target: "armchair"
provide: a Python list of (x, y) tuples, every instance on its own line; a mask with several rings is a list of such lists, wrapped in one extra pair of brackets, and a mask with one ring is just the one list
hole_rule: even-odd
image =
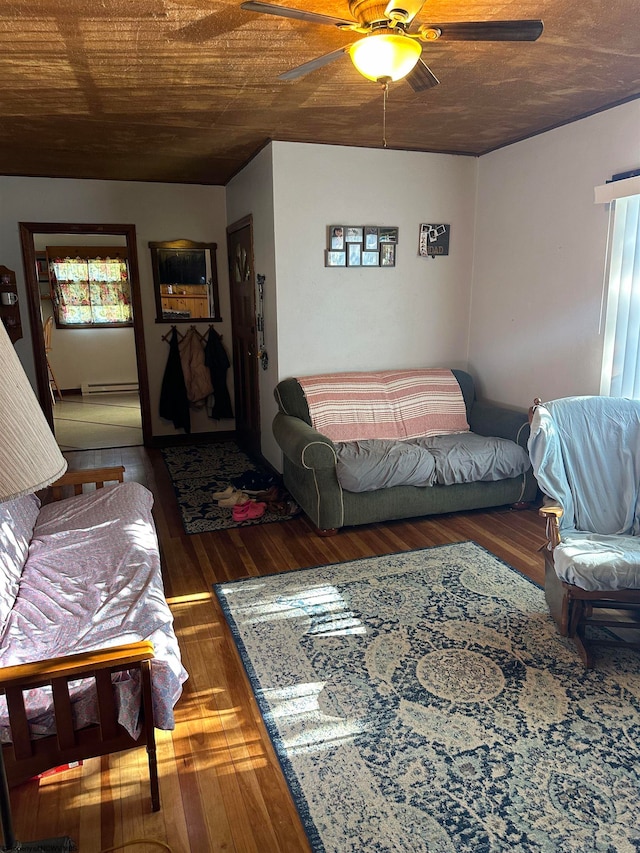
[(531, 429), (528, 447), (534, 473), (545, 499), (540, 514), (547, 519), (547, 544), (545, 548), (545, 597), (560, 634), (573, 640), (586, 667), (593, 666), (593, 645), (624, 645), (639, 649), (640, 643), (629, 628), (640, 629), (640, 401), (595, 396), (564, 398), (545, 403), (536, 400), (530, 412)]

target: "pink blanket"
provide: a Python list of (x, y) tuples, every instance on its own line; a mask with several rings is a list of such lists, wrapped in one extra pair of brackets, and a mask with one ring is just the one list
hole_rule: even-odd
[(459, 384), (451, 371), (444, 369), (422, 369), (373, 372), (357, 372), (319, 375), (297, 378), (306, 397), (313, 427), (334, 441), (349, 441), (371, 439), (392, 439), (399, 440), (469, 431), (465, 405)]

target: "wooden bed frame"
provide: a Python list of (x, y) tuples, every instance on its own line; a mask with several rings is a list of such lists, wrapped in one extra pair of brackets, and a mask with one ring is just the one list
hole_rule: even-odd
[[(147, 640), (134, 643), (9, 667), (0, 668), (0, 693), (6, 696), (13, 742), (1, 745), (9, 786), (14, 786), (56, 766), (146, 745), (148, 755), (152, 811), (158, 811), (160, 806), (151, 686), (151, 661), (154, 656), (153, 644)], [(142, 731), (138, 739), (134, 739), (117, 721), (117, 713), (111, 676), (125, 670), (141, 672), (141, 713)], [(30, 732), (23, 697), (24, 691), (48, 685), (52, 690), (57, 733), (44, 737), (33, 737)], [(69, 682), (88, 677), (95, 678), (99, 722), (79, 730), (73, 729), (72, 704), (69, 695)], [(123, 482), (124, 467), (120, 467), (68, 472), (51, 487), (53, 500), (61, 499), (69, 486), (75, 494), (82, 494), (84, 484), (93, 484), (101, 489), (107, 481)]]

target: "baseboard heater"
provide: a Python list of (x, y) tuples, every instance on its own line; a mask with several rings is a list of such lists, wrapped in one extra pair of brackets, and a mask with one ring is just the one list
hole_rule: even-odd
[(134, 382), (129, 383), (125, 382), (111, 383), (87, 383), (83, 382), (81, 385), (81, 392), (83, 396), (99, 393), (138, 391), (139, 389), (138, 383)]

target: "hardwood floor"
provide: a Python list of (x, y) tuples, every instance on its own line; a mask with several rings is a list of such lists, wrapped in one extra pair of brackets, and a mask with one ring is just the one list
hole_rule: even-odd
[[(211, 586), (216, 582), (472, 539), (538, 583), (543, 583), (543, 559), (538, 549), (544, 541), (543, 523), (535, 510), (513, 511), (508, 509), (458, 514), (347, 529), (330, 538), (320, 538), (305, 519), (185, 536), (170, 481), (159, 452), (138, 447), (67, 453), (70, 469), (122, 464), (126, 467), (125, 478), (141, 482), (155, 493), (154, 512), (163, 555), (166, 595), (175, 618), (184, 664), (190, 675), (176, 710), (176, 730), (157, 734), (162, 811), (151, 813), (145, 748), (86, 762), (83, 766), (11, 790), (16, 837), (22, 841), (70, 835), (81, 853), (98, 853), (136, 839), (161, 841), (176, 853), (285, 853), (301, 853), (310, 849)], [(135, 846), (137, 853), (167, 849), (146, 842)]]

